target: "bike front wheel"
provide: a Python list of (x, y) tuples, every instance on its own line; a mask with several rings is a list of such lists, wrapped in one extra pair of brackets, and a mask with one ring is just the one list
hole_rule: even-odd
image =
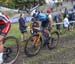
[(52, 49), (56, 47), (59, 41), (59, 33), (56, 31), (55, 31), (51, 33), (51, 36), (47, 45), (49, 49)]
[(12, 36), (8, 36), (10, 37), (6, 37), (3, 42), (4, 46), (4, 50), (3, 61), (4, 59), (3, 64), (11, 64), (15, 63), (16, 60), (19, 54), (19, 46), (17, 38), (16, 38)]
[(39, 39), (39, 35), (33, 35), (30, 37), (29, 38), (26, 43), (24, 49), (25, 54), (30, 57), (33, 56), (37, 55), (40, 50), (42, 45), (42, 41), (40, 37)]

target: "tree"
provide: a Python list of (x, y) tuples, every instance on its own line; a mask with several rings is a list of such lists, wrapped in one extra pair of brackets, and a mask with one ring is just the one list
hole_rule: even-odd
[(6, 0), (5, 2), (5, 6), (9, 7), (10, 8), (15, 8), (15, 4), (13, 0)]
[(0, 0), (0, 5), (3, 6), (4, 6), (4, 4), (6, 0)]

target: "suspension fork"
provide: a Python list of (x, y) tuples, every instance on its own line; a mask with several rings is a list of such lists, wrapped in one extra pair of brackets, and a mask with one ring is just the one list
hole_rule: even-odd
[(39, 32), (38, 35), (35, 37), (34, 42), (35, 46), (38, 46), (38, 44), (40, 40), (41, 36)]

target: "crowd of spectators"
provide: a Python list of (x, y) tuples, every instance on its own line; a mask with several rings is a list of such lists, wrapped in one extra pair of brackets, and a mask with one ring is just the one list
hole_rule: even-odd
[[(65, 32), (68, 32), (68, 31), (73, 31), (74, 25), (75, 24), (75, 9), (74, 9), (74, 5), (72, 9), (69, 10), (69, 9), (66, 8), (60, 10), (59, 12), (53, 12), (50, 10), (50, 12), (52, 12), (52, 13), (50, 13), (52, 15), (52, 18), (53, 18), (53, 23), (55, 23), (55, 25), (56, 27), (55, 27), (56, 29), (61, 34), (63, 33), (63, 28)], [(23, 40), (26, 40), (26, 38), (24, 39), (24, 38), (26, 35), (25, 35), (26, 34), (26, 26), (24, 26), (25, 24), (24, 20), (23, 20), (22, 15), (20, 16), (20, 19), (19, 19), (19, 24), (21, 24), (21, 25), (19, 25), (20, 26), (23, 27), (24, 29), (22, 29), (20, 28), (20, 30), (22, 34), (21, 40), (23, 41)], [(32, 12), (31, 16), (32, 16), (32, 14), (34, 13), (34, 11)], [(22, 24), (23, 26), (21, 26)], [(42, 12), (43, 12), (43, 11)], [(21, 22), (21, 23), (20, 22)], [(23, 26), (24, 26), (24, 27)], [(24, 28), (25, 27), (25, 28)], [(52, 28), (53, 28), (53, 27)]]
[[(59, 14), (55, 16), (55, 21), (57, 24), (56, 24), (56, 28), (59, 32), (62, 32), (62, 27), (63, 27), (63, 29), (65, 29), (65, 31), (73, 31), (73, 28), (75, 23), (74, 20), (75, 21), (75, 10), (74, 9), (71, 9), (69, 10), (66, 8), (64, 9), (64, 12), (62, 14)], [(61, 26), (62, 26), (62, 27)]]

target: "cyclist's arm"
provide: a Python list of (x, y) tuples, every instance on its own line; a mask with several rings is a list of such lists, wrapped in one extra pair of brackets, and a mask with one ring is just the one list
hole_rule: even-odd
[(32, 27), (32, 24), (30, 24), (30, 29), (35, 29), (40, 30), (40, 27)]
[(40, 30), (40, 27), (34, 27), (34, 29)]
[(48, 16), (49, 21), (49, 25), (52, 29), (52, 24), (53, 20), (51, 15)]

